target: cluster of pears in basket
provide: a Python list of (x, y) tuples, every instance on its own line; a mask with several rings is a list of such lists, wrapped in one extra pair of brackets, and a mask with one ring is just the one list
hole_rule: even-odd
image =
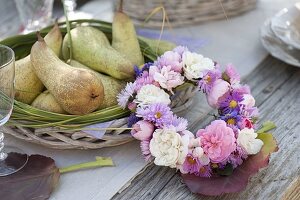
[[(117, 104), (116, 96), (125, 85), (126, 83), (134, 78), (134, 66), (142, 66), (144, 63), (144, 57), (141, 51), (135, 29), (133, 24), (127, 15), (121, 11), (117, 11), (112, 24), (112, 39), (111, 43), (103, 32), (91, 26), (77, 26), (63, 37), (57, 23), (43, 39), (37, 32), (38, 40), (32, 47), (30, 54), (26, 57), (16, 61), (16, 92), (15, 96), (16, 100), (25, 103), (42, 110), (56, 113), (78, 115), (83, 115), (112, 106)], [(151, 47), (151, 41), (145, 37), (144, 42), (148, 42)], [(170, 48), (174, 46), (169, 45)]]

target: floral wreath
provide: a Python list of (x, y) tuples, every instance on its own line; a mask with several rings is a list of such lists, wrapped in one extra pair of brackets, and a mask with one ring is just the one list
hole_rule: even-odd
[[(265, 133), (275, 126), (269, 122), (260, 131), (255, 131), (259, 114), (253, 97), (248, 86), (240, 84), (240, 76), (232, 65), (228, 65), (222, 74), (219, 64), (199, 54), (190, 51), (185, 47), (179, 46), (174, 49), (165, 53), (152, 63), (147, 63), (141, 68), (135, 67), (136, 78), (134, 82), (128, 83), (118, 96), (118, 102), (121, 107), (131, 111), (128, 121), (128, 126), (132, 128), (131, 133), (133, 137), (140, 141), (141, 151), (146, 161), (153, 159), (156, 165), (165, 166), (178, 169), (183, 175), (184, 181), (193, 192), (209, 195), (217, 195), (222, 193), (239, 191), (245, 187), (251, 174), (256, 173), (258, 169), (267, 165), (270, 153), (277, 150), (276, 142), (270, 134)], [(199, 88), (206, 96), (209, 105), (219, 111), (214, 120), (205, 129), (199, 129), (195, 135), (186, 129), (188, 124), (186, 119), (176, 116), (170, 108), (170, 96), (174, 94), (175, 88), (187, 82), (191, 83)], [(210, 190), (218, 184), (227, 184), (226, 181), (216, 182), (221, 178), (234, 174), (242, 176), (245, 183), (239, 183), (232, 190), (231, 186)], [(249, 171), (234, 170), (242, 165)], [(273, 147), (264, 151), (263, 146)], [(249, 170), (247, 165), (251, 161)]]

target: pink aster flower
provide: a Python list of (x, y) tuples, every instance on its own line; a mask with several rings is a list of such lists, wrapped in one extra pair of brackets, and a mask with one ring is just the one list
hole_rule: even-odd
[(122, 108), (126, 108), (128, 102), (130, 98), (134, 96), (134, 94), (136, 91), (136, 85), (137, 84), (129, 82), (131, 83), (127, 83), (126, 87), (118, 94), (117, 99), (118, 103)]
[(221, 72), (217, 69), (213, 69), (215, 70), (209, 70), (198, 83), (199, 88), (205, 93), (210, 93), (211, 90), (215, 82), (215, 81), (221, 77)]
[(173, 115), (171, 119), (171, 124), (174, 128), (175, 126), (175, 128), (177, 132), (181, 132), (187, 129), (188, 121), (184, 118), (178, 117), (175, 115)]
[(233, 152), (231, 154), (226, 161), (225, 160), (222, 164), (226, 165), (226, 163), (230, 163), (233, 167), (234, 168), (235, 168), (243, 163), (244, 160), (248, 157), (246, 152), (241, 148), (243, 147), (237, 146), (236, 150)]
[(150, 141), (146, 140), (142, 141), (141, 140), (140, 146), (142, 153), (144, 157), (145, 161), (150, 161), (151, 157), (150, 146)]
[(208, 178), (212, 176), (212, 170), (210, 166), (211, 165), (204, 165), (206, 166), (201, 166), (198, 171), (198, 172), (194, 174), (197, 176), (204, 177)]
[(178, 46), (174, 48), (173, 51), (173, 52), (177, 52), (180, 56), (182, 56), (184, 52), (189, 51), (187, 47), (183, 46)]
[(221, 162), (227, 159), (230, 154), (235, 150), (236, 146), (236, 139), (233, 130), (226, 125), (226, 124), (227, 123), (222, 120), (215, 120), (208, 126), (204, 129), (200, 129), (197, 133), (197, 137), (200, 137), (201, 146), (212, 162), (217, 163)]
[(184, 83), (184, 77), (179, 73), (172, 70), (171, 66), (165, 66), (161, 68), (160, 72), (155, 72), (154, 76), (153, 77), (155, 81), (159, 83), (162, 88), (167, 89), (167, 90), (172, 92), (172, 89)]
[(238, 72), (236, 70), (232, 64), (228, 64), (226, 68), (224, 73), (223, 74), (223, 79), (227, 81), (232, 84), (235, 84), (240, 82), (240, 76)]
[(150, 139), (154, 131), (154, 125), (151, 123), (146, 121), (140, 120), (142, 121), (139, 121), (132, 126), (131, 135), (138, 140), (146, 140)]
[(184, 162), (181, 167), (180, 171), (184, 174), (189, 173), (191, 174), (196, 173), (198, 172), (201, 166), (199, 159), (195, 157), (190, 153), (186, 156), (186, 158)]
[(137, 91), (139, 91), (142, 86), (150, 84), (154, 84), (155, 80), (154, 82), (153, 76), (150, 75), (148, 71), (143, 71), (141, 75), (135, 80), (136, 90)]
[(162, 67), (168, 66), (174, 71), (180, 73), (182, 72), (183, 64), (181, 57), (182, 56), (178, 53), (173, 51), (167, 51), (155, 61), (154, 65), (158, 66), (160, 68), (164, 68)]

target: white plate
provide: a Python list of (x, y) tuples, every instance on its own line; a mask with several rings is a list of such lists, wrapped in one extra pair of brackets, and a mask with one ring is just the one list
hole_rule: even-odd
[(280, 39), (275, 35), (271, 28), (271, 19), (268, 19), (261, 28), (261, 40), (263, 45), (270, 53), (270, 54), (279, 59), (287, 63), (295, 66), (300, 67), (300, 50), (290, 45), (288, 45)]
[(285, 8), (278, 12), (271, 20), (271, 28), (275, 35), (287, 44), (296, 48), (300, 49), (300, 2), (297, 3), (289, 8)]

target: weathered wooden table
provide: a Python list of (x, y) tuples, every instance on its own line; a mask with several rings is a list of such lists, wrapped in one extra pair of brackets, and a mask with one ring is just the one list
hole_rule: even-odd
[[(244, 82), (250, 85), (253, 94), (256, 99), (256, 104), (260, 109), (261, 121), (272, 120), (278, 127), (273, 133), (279, 145), (279, 151), (272, 155), (269, 166), (265, 169), (261, 170), (255, 177), (252, 177), (246, 190), (242, 192), (234, 194), (228, 194), (216, 197), (209, 197), (192, 194), (182, 182), (180, 175), (173, 169), (151, 165), (142, 173), (133, 180), (131, 185), (122, 192), (114, 196), (114, 200), (121, 200), (162, 199), (168, 199), (172, 200), (179, 199), (219, 199), (226, 200), (239, 199), (244, 200), (249, 199), (258, 200), (272, 200), (279, 199), (300, 200), (300, 96), (300, 69), (295, 67), (290, 66), (276, 59), (269, 56), (246, 78)], [(199, 121), (198, 127), (204, 126), (210, 120), (205, 117)]]

